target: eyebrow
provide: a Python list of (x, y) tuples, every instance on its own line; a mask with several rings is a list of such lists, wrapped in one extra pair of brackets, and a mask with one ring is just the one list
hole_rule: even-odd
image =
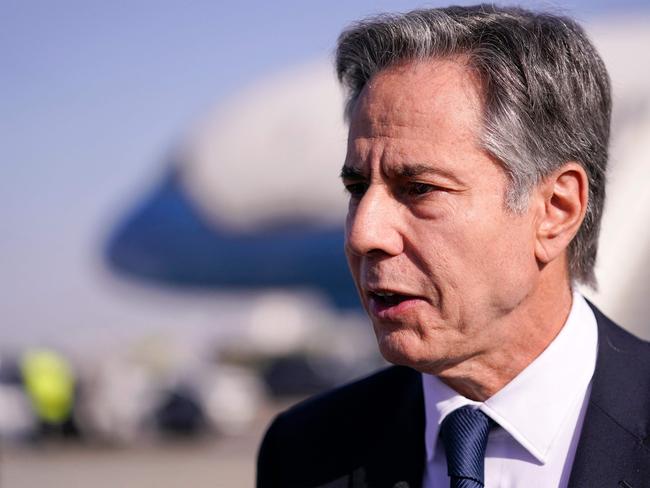
[[(432, 167), (429, 165), (421, 163), (412, 163), (414, 164), (401, 165), (391, 170), (390, 173), (396, 177), (401, 178), (411, 178), (426, 175), (438, 175), (460, 184), (462, 183), (456, 175), (446, 170)], [(365, 177), (362, 171), (351, 166), (343, 165), (339, 176), (343, 179), (364, 179)]]
[(426, 174), (430, 174), (441, 175), (449, 177), (451, 176), (448, 172), (423, 164), (416, 163), (397, 167), (393, 172), (396, 176), (403, 177), (415, 177), (420, 176)]
[(340, 172), (340, 178), (345, 179), (363, 179), (364, 177), (361, 171), (350, 166), (344, 164)]

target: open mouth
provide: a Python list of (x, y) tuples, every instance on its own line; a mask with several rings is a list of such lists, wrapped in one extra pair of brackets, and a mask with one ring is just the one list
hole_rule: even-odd
[(403, 302), (412, 298), (412, 296), (389, 292), (370, 292), (370, 298), (374, 301), (380, 306), (384, 308), (396, 306)]
[(368, 310), (371, 316), (375, 316), (382, 320), (397, 321), (403, 320), (413, 307), (419, 306), (422, 302), (422, 297), (381, 290), (368, 291)]

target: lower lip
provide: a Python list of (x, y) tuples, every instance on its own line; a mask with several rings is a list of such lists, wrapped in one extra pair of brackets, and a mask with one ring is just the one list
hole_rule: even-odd
[(370, 314), (375, 316), (380, 319), (391, 321), (398, 321), (411, 309), (423, 301), (421, 298), (412, 298), (404, 300), (394, 305), (388, 305), (377, 300), (371, 297), (368, 302)]

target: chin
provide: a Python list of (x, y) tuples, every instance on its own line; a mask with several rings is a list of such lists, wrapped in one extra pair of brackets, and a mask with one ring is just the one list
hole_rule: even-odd
[[(386, 361), (395, 365), (406, 366), (425, 374), (437, 375), (444, 372), (455, 363), (454, 358), (449, 356), (448, 348), (442, 347), (432, 347), (423, 340), (417, 332), (411, 329), (406, 330), (378, 331), (377, 338), (379, 351)], [(436, 346), (443, 346), (444, 342), (440, 342)]]
[(377, 338), (379, 350), (385, 360), (393, 364), (411, 367), (417, 370), (421, 370), (431, 363), (431, 358), (423, 352), (424, 346), (417, 334), (413, 331), (385, 331), (378, 334)]

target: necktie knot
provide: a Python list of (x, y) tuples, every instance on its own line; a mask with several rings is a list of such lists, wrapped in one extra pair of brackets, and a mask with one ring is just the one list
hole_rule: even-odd
[(491, 426), (491, 420), (481, 411), (466, 405), (449, 414), (443, 421), (440, 428), (440, 435), (444, 445), (447, 459), (448, 472), (451, 488), (478, 488), (484, 486), (484, 460), (488, 437)]

